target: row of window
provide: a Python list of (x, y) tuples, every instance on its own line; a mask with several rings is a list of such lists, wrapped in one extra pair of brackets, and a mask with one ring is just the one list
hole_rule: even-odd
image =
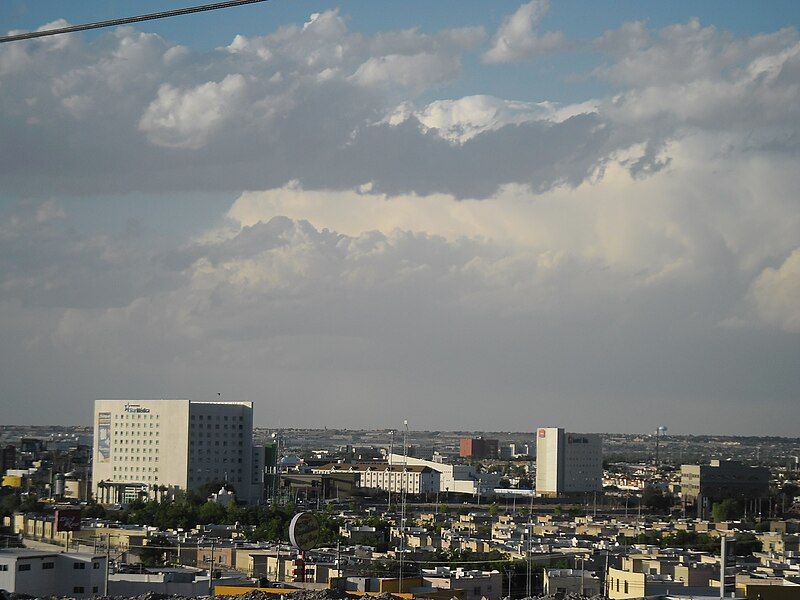
[[(150, 475), (140, 475), (140, 481), (156, 482), (159, 480), (157, 475), (151, 477)], [(117, 474), (112, 475), (112, 480), (117, 481), (128, 481), (131, 479), (127, 475)]]
[[(195, 420), (195, 416), (199, 420), (212, 420), (214, 417), (217, 421), (221, 420), (221, 416), (219, 415), (214, 416), (210, 415), (191, 415), (189, 420)], [(243, 421), (243, 416), (231, 416), (230, 419), (233, 420)], [(227, 421), (229, 420), (229, 416), (223, 414), (222, 420)]]
[(126, 413), (124, 414), (119, 414), (115, 415), (115, 419), (120, 420), (146, 420), (159, 419), (159, 415), (150, 413)]
[[(20, 572), (30, 571), (33, 566), (29, 563), (21, 563), (17, 565), (17, 570)], [(50, 561), (45, 561), (41, 563), (41, 570), (50, 570), (55, 568), (55, 563)], [(73, 570), (82, 570), (86, 569), (86, 562), (73, 562)], [(92, 565), (93, 569), (99, 569), (101, 564), (97, 562), (93, 562)], [(0, 571), (8, 571), (8, 565), (0, 565)]]

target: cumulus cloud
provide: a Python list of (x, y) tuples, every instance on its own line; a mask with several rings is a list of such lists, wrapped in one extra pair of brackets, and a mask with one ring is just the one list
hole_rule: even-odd
[(533, 0), (520, 6), (513, 14), (506, 18), (496, 33), (492, 41), (492, 46), (483, 55), (483, 62), (491, 64), (509, 63), (526, 59), (562, 48), (565, 44), (565, 36), (560, 32), (546, 32), (541, 35), (538, 31), (538, 27), (542, 19), (549, 10), (549, 0)]
[(396, 107), (382, 122), (396, 126), (413, 119), (419, 123), (422, 132), (432, 131), (443, 139), (458, 144), (462, 144), (486, 132), (496, 131), (504, 127), (538, 121), (553, 123), (560, 123), (574, 116), (596, 113), (597, 109), (592, 101), (580, 104), (563, 106), (550, 102), (533, 103), (507, 100), (485, 95), (474, 95), (458, 99), (438, 100), (418, 109), (408, 102)]
[(758, 315), (764, 322), (790, 332), (799, 333), (800, 327), (800, 249), (795, 249), (778, 268), (767, 267), (753, 282), (750, 293)]
[(208, 82), (188, 90), (179, 90), (168, 84), (164, 84), (159, 88), (157, 97), (147, 108), (139, 123), (139, 129), (145, 133), (150, 141), (157, 145), (169, 147), (197, 149), (205, 145), (211, 135), (233, 116), (240, 112), (243, 97), (246, 91), (246, 82), (243, 76), (239, 74), (227, 75), (221, 82)]
[(378, 57), (372, 57), (359, 66), (352, 78), (357, 84), (365, 86), (391, 86), (398, 85), (405, 88), (423, 90), (432, 84), (444, 82), (455, 77), (460, 67), (459, 61), (453, 57), (445, 56), (439, 56), (427, 53), (420, 53), (412, 55), (386, 55)]
[[(441, 93), (443, 83), (458, 79), (487, 37), (480, 26), (429, 32), (412, 29), (364, 34), (348, 30), (346, 19), (334, 9), (259, 36), (237, 36), (226, 46), (201, 55), (155, 35), (125, 27), (87, 41), (76, 35), (56, 52), (42, 43), (0, 47), (0, 174), (8, 197), (221, 191), (230, 201), (213, 225), (189, 233), (177, 217), (164, 236), (134, 225), (100, 233), (86, 230), (86, 209), (63, 200), (23, 201), (0, 218), (0, 376), (2, 397), (31, 397), (30, 416), (54, 413), (50, 398), (66, 397), (63, 419), (85, 398), (120, 395), (199, 397), (222, 384), (230, 395), (271, 400), (260, 419), (304, 424), (312, 413), (325, 425), (388, 425), (400, 410), (426, 416), (426, 427), (498, 426), (528, 421), (532, 401), (542, 421), (573, 414), (592, 419), (598, 428), (617, 429), (603, 403), (610, 402), (641, 422), (668, 419), (672, 427), (698, 432), (712, 416), (731, 415), (723, 429), (772, 432), (796, 412), (797, 312), (800, 212), (797, 207), (800, 71), (796, 30), (737, 37), (693, 21), (655, 30), (642, 23), (627, 24), (591, 42), (604, 58), (591, 75), (614, 92), (574, 103)], [(530, 2), (507, 18), (483, 59), (492, 62), (520, 60), (559, 46), (539, 31), (546, 4)], [(43, 368), (59, 383), (40, 381)]]
[[(277, 188), (297, 179), (305, 188), (350, 189), (369, 181), (380, 193), (453, 194), (461, 198), (488, 197), (505, 185), (518, 184), (542, 191), (567, 183), (574, 186), (599, 175), (631, 146), (645, 149), (625, 164), (632, 173), (645, 177), (667, 166), (672, 158), (665, 152), (671, 142), (701, 130), (725, 137), (725, 151), (749, 152), (791, 150), (798, 140), (797, 33), (793, 30), (740, 38), (693, 21), (654, 31), (639, 23), (627, 24), (593, 42), (607, 59), (592, 74), (620, 88), (616, 94), (564, 105), (545, 100), (513, 100), (484, 95), (431, 98), (442, 85), (459, 77), (466, 60), (486, 38), (480, 26), (426, 33), (413, 29), (365, 34), (349, 31), (344, 17), (334, 10), (316, 15), (303, 24), (284, 26), (262, 36), (236, 36), (228, 46), (200, 55), (155, 35), (124, 27), (85, 43), (79, 36), (55, 54), (43, 43), (0, 48), (0, 137), (0, 171), (8, 194), (162, 192)], [(530, 2), (509, 17), (506, 29), (518, 32), (520, 23), (538, 23), (547, 5)]]

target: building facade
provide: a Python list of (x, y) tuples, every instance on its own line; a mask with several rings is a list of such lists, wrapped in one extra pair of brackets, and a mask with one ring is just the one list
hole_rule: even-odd
[(105, 556), (79, 553), (47, 552), (33, 550), (25, 548), (0, 549), (0, 588), (11, 593), (24, 594), (34, 597), (90, 597), (104, 594)]
[(460, 458), (469, 458), (478, 460), (489, 459), (494, 459), (498, 458), (498, 448), (499, 444), (497, 439), (486, 439), (482, 437), (475, 438), (460, 438)]
[(411, 465), (390, 465), (386, 463), (368, 463), (362, 464), (340, 463), (333, 463), (312, 470), (314, 474), (351, 473), (357, 473), (359, 477), (358, 486), (362, 488), (368, 488), (394, 492), (404, 491), (411, 494), (417, 494), (436, 493), (439, 489), (439, 472), (425, 466)]
[(744, 499), (764, 497), (768, 495), (770, 472), (766, 467), (752, 467), (733, 460), (722, 461), (714, 459), (710, 461), (710, 465), (681, 465), (681, 491), (684, 502), (695, 503), (700, 497), (715, 500), (729, 498), (740, 498)]
[(596, 434), (582, 434), (565, 432), (562, 428), (539, 428), (537, 432), (536, 493), (541, 496), (551, 496), (602, 491), (603, 468), (602, 463), (602, 438)]
[(225, 481), (236, 489), (237, 500), (254, 503), (263, 497), (263, 475), (253, 471), (254, 450), (252, 439), (253, 406), (251, 402), (192, 402), (185, 400), (97, 400), (95, 404), (94, 427), (93, 494), (100, 503), (121, 503), (144, 497), (156, 497), (166, 491), (197, 489), (206, 483)]

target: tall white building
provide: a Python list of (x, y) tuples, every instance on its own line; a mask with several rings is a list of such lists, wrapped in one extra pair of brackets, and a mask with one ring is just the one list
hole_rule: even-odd
[(537, 435), (536, 475), (536, 494), (542, 496), (556, 496), (562, 494), (593, 492), (602, 491), (603, 468), (602, 463), (602, 438), (596, 434), (587, 434), (569, 433), (560, 428), (538, 428)]
[(213, 481), (226, 481), (235, 488), (237, 499), (250, 503), (259, 502), (263, 493), (263, 475), (253, 471), (254, 449), (252, 441), (253, 407), (252, 402), (191, 402), (187, 400), (95, 400), (94, 433), (93, 488), (95, 498), (102, 503), (128, 502), (142, 496), (157, 497), (166, 490), (191, 490)]

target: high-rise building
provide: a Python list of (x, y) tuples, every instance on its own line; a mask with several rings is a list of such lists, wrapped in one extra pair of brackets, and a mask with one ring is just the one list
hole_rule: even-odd
[(7, 470), (16, 468), (16, 447), (12, 445), (7, 445), (0, 449), (0, 476), (2, 476)]
[(119, 503), (145, 497), (156, 497), (179, 490), (195, 490), (209, 482), (226, 482), (235, 489), (237, 500), (251, 503), (258, 502), (263, 496), (263, 475), (253, 471), (254, 450), (252, 438), (253, 406), (251, 402), (191, 402), (187, 400), (96, 400), (94, 413), (93, 490), (95, 498), (102, 503)]
[(536, 494), (542, 496), (557, 496), (563, 494), (570, 494), (602, 491), (603, 470), (602, 463), (602, 438), (596, 434), (582, 434), (565, 432), (563, 428), (539, 428), (537, 434), (536, 463)]
[(498, 458), (498, 439), (486, 439), (481, 436), (476, 438), (460, 438), (460, 457), (464, 458), (481, 459), (494, 459)]

